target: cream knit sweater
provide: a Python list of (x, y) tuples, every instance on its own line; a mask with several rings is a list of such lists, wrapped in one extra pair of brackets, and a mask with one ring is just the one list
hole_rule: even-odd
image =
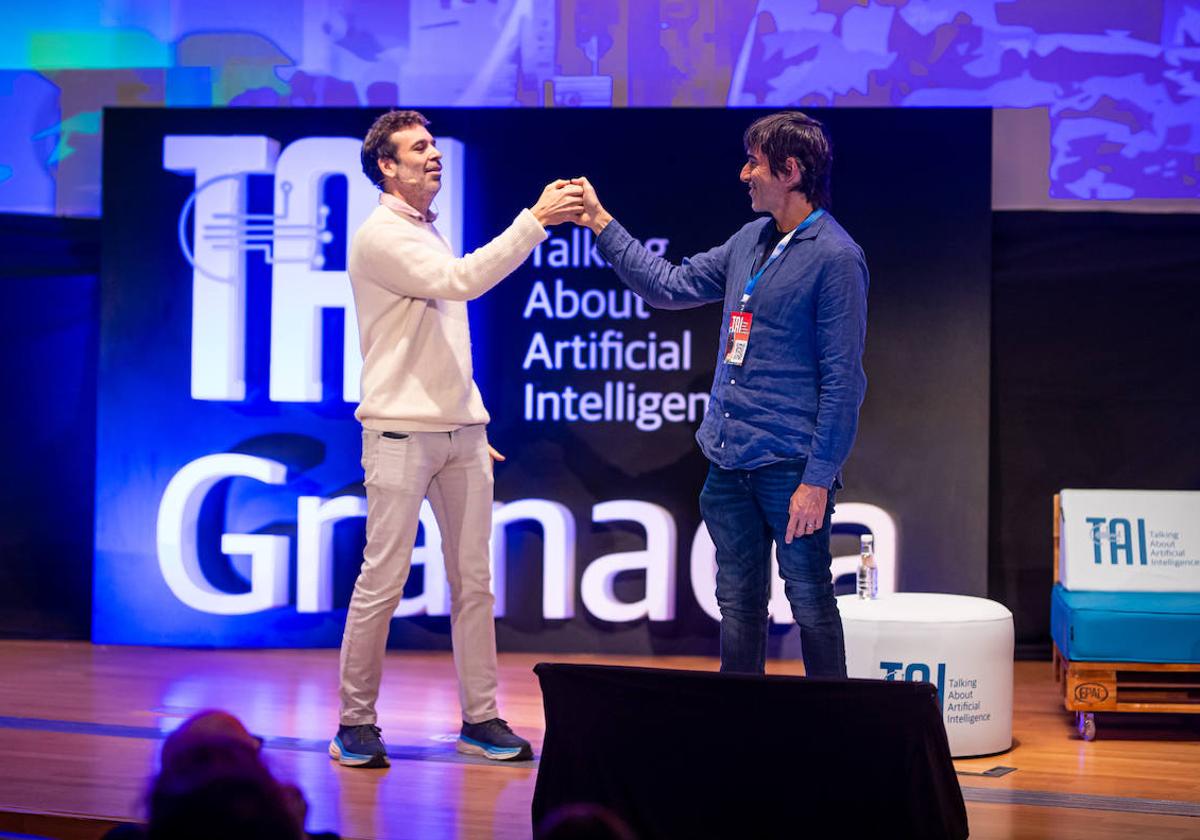
[(430, 220), (403, 202), (386, 194), (352, 239), (348, 267), (356, 308), (363, 359), (360, 402), (355, 415), (365, 428), (380, 431), (451, 431), (467, 425), (486, 423), (489, 418), (473, 376), (466, 301), (477, 298), (518, 268), (547, 234), (527, 208), (496, 239), (458, 259)]

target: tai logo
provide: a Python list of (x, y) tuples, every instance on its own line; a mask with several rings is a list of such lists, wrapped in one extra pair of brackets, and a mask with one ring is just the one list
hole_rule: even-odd
[(1141, 518), (1136, 519), (1136, 535), (1129, 519), (1121, 518), (1087, 517), (1085, 521), (1089, 524), (1094, 551), (1094, 564), (1103, 564), (1102, 544), (1106, 541), (1109, 545), (1110, 564), (1118, 565), (1123, 557), (1126, 565), (1135, 565), (1135, 550), (1137, 558), (1136, 563), (1140, 565), (1147, 565), (1146, 533), (1145, 520)]
[[(344, 137), (306, 137), (285, 146), (266, 136), (167, 135), (163, 143), (163, 168), (191, 178), (195, 188), (182, 207), (178, 227), (180, 247), (192, 270), (191, 397), (197, 400), (239, 402), (246, 400), (246, 365), (248, 254), (259, 254), (271, 272), (269, 399), (273, 402), (321, 402), (323, 391), (322, 368), (323, 314), (327, 309), (342, 313), (342, 399), (353, 404), (358, 402), (362, 361), (351, 289), (345, 268), (347, 246), (354, 232), (379, 203), (379, 192), (361, 175), (361, 140)], [(438, 226), (457, 255), (462, 247), (464, 145), (450, 138), (438, 138), (443, 170)], [(268, 213), (248, 211), (250, 176), (269, 176), (273, 182), (272, 208)]]
[(1077, 685), (1074, 692), (1074, 697), (1077, 702), (1092, 704), (1103, 703), (1108, 699), (1109, 693), (1107, 687), (1099, 683), (1090, 682)]
[[(935, 667), (925, 663), (912, 662), (907, 665), (899, 662), (881, 661), (878, 666), (884, 671), (886, 681), (928, 682), (936, 684), (939, 710), (943, 708), (944, 693), (946, 678), (946, 663), (937, 663)], [(931, 677), (936, 670), (936, 683)]]

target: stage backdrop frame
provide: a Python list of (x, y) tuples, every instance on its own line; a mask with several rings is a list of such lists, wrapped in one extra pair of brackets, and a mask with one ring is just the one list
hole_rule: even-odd
[[(97, 436), (94, 640), (109, 643), (277, 647), (337, 645), (362, 545), (362, 477), (353, 402), (352, 316), (346, 319), (345, 243), (374, 196), (357, 168), (356, 147), (377, 112), (364, 109), (105, 110), (102, 306)], [(492, 415), (491, 439), (510, 459), (495, 474), (501, 517), (515, 520), (495, 542), (504, 584), (498, 592), (500, 647), (508, 650), (712, 653), (717, 649), (708, 554), (695, 501), (707, 466), (692, 438), (712, 375), (720, 313), (717, 306), (667, 313), (642, 311), (590, 247), (590, 234), (565, 227), (513, 276), (470, 307), (477, 377)], [(854, 553), (860, 531), (893, 528), (901, 589), (986, 594), (990, 311), (990, 111), (969, 109), (811, 110), (828, 124), (834, 143), (833, 213), (865, 249), (871, 274), (866, 403), (839, 501), (848, 518), (835, 534), (835, 555)], [(705, 109), (583, 110), (428, 109), (451, 165), (438, 204), (448, 237), (470, 250), (497, 233), (553, 178), (587, 174), (619, 221), (675, 261), (718, 244), (754, 217), (738, 173), (744, 160), (741, 132), (762, 111)], [(392, 645), (443, 649), (449, 645), (444, 592), (438, 581), (434, 530), (424, 527), (405, 603), (416, 614), (393, 622)], [(576, 370), (570, 349), (560, 370), (539, 350), (578, 337), (586, 348), (607, 329), (645, 360), (653, 339), (662, 370)], [(537, 419), (538, 394), (566, 409), (566, 388), (598, 395), (603, 420)], [(617, 420), (617, 382), (629, 393), (680, 394), (650, 411)], [(777, 609), (771, 652), (795, 656), (799, 644), (783, 609)]]

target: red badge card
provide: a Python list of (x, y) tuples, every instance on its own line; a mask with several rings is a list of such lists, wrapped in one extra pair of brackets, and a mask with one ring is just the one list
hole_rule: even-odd
[(753, 316), (752, 312), (742, 311), (732, 311), (731, 315), (727, 338), (725, 362), (732, 365), (741, 365), (744, 360), (749, 338)]

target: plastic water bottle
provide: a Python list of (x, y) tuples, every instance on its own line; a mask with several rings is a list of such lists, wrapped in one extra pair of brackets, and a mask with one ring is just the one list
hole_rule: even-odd
[(860, 553), (860, 564), (857, 571), (857, 594), (860, 599), (873, 599), (877, 597), (878, 584), (877, 580), (878, 572), (874, 557), (874, 544), (873, 535), (868, 533), (861, 536)]

